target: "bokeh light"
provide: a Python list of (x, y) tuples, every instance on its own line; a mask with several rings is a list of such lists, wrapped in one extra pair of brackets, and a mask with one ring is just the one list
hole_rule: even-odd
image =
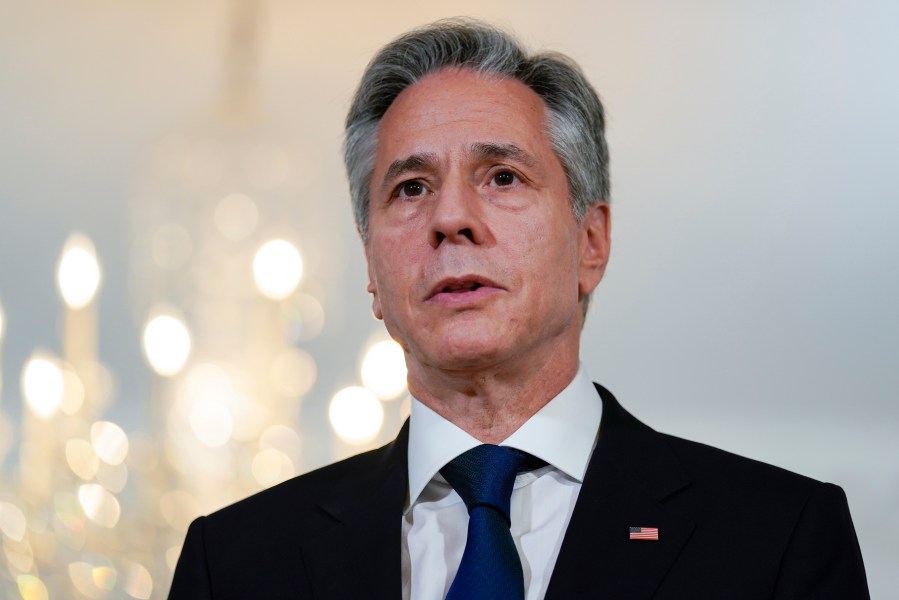
[(259, 451), (255, 456), (252, 462), (251, 469), (253, 476), (260, 485), (265, 486), (270, 486), (286, 480), (296, 475), (295, 466), (289, 457), (283, 452), (274, 448), (267, 448)]
[(253, 232), (258, 222), (258, 210), (256, 204), (249, 196), (239, 193), (232, 193), (222, 198), (215, 207), (214, 222), (217, 229), (223, 236), (232, 241), (238, 241), (245, 238)]
[(49, 596), (47, 588), (39, 578), (33, 575), (24, 574), (18, 576), (16, 580), (19, 592), (23, 600), (47, 600)]
[(115, 568), (108, 564), (108, 559), (97, 556), (90, 556), (91, 560), (99, 560), (105, 564), (93, 564), (85, 560), (73, 562), (68, 565), (68, 572), (74, 588), (83, 595), (89, 598), (103, 598), (108, 597), (108, 592), (115, 588), (118, 578), (118, 574)]
[(379, 433), (383, 423), (384, 412), (380, 402), (372, 392), (365, 388), (354, 386), (350, 386), (342, 389), (335, 394), (330, 403), (329, 410), (329, 419), (333, 429), (340, 439), (350, 444), (357, 445), (372, 441)]
[(203, 363), (192, 367), (180, 387), (178, 403), (180, 412), (187, 417), (191, 433), (204, 445), (211, 448), (221, 447), (230, 440), (235, 429), (235, 417), (234, 410), (239, 402), (234, 383), (226, 370), (217, 364)]
[(114, 589), (117, 581), (117, 573), (114, 568), (106, 566), (94, 566), (91, 570), (92, 581), (98, 589), (108, 591)]
[(126, 594), (138, 600), (147, 600), (151, 597), (153, 589), (153, 582), (152, 577), (147, 568), (138, 563), (130, 563), (128, 567), (125, 583), (123, 587)]
[(406, 383), (407, 373), (404, 352), (401, 346), (392, 339), (375, 343), (365, 354), (361, 367), (361, 376), (364, 386), (373, 392), (381, 399), (391, 399), (395, 398), (406, 389)]
[(117, 465), (123, 462), (128, 453), (129, 445), (127, 436), (123, 429), (114, 423), (107, 421), (100, 421), (93, 424), (90, 431), (92, 446), (97, 456), (106, 463), (112, 465)]
[(295, 290), (301, 279), (303, 272), (303, 264), (301, 256), (295, 246), (283, 239), (277, 239), (264, 243), (256, 253), (253, 262), (253, 272), (257, 287), (264, 296), (274, 300), (279, 300), (287, 297)]
[(190, 413), (190, 426), (199, 441), (209, 448), (216, 448), (222, 446), (229, 441), (234, 429), (234, 421), (231, 412), (222, 403), (210, 398), (201, 398), (196, 403)]
[(65, 389), (64, 378), (57, 360), (47, 354), (36, 352), (27, 362), (22, 373), (21, 384), (22, 392), (28, 406), (37, 417), (44, 419), (48, 418), (54, 414), (62, 402)]
[(87, 517), (93, 522), (104, 527), (111, 528), (117, 524), (121, 513), (119, 502), (114, 495), (100, 485), (91, 483), (81, 485), (78, 490), (78, 500)]
[(57, 270), (57, 284), (62, 297), (66, 304), (73, 309), (83, 308), (93, 300), (99, 287), (101, 276), (100, 268), (93, 243), (85, 236), (79, 233), (75, 233), (70, 236), (65, 245)]
[(186, 362), (191, 350), (191, 338), (188, 328), (182, 320), (175, 316), (161, 311), (156, 316), (151, 318), (145, 327), (143, 337), (143, 346), (146, 358), (154, 371), (163, 376), (170, 377), (180, 372)]
[(97, 472), (99, 465), (99, 459), (92, 446), (88, 441), (81, 439), (74, 438), (67, 441), (65, 447), (65, 453), (66, 461), (72, 472), (80, 478), (86, 481), (93, 479)]
[(83, 382), (76, 372), (70, 368), (64, 366), (61, 370), (64, 384), (64, 390), (62, 399), (58, 408), (66, 415), (75, 415), (83, 405), (85, 394), (85, 390)]
[(23, 512), (19, 507), (9, 502), (0, 501), (0, 530), (6, 537), (16, 541), (21, 541), (26, 533), (26, 520)]

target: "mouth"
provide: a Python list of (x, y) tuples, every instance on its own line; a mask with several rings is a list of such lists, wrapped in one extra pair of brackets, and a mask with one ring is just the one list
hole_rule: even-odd
[(427, 296), (428, 300), (445, 295), (459, 296), (472, 293), (485, 288), (500, 289), (498, 285), (488, 279), (478, 276), (465, 276), (457, 278), (449, 278), (442, 280), (435, 285)]

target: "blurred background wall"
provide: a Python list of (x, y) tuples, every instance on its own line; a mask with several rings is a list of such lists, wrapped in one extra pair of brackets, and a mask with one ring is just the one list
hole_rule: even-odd
[[(362, 2), (214, 1), (0, 0), (0, 533), (0, 596), (163, 598), (188, 520), (269, 484), (391, 439), (403, 418), (402, 392), (359, 372), (367, 352), (387, 335), (370, 314), (361, 247), (355, 235), (340, 157), (342, 123), (355, 83), (374, 51), (405, 29), (455, 14), (481, 17), (514, 30), (530, 47), (564, 51), (580, 63), (606, 103), (613, 176), (613, 257), (584, 332), (583, 360), (593, 378), (606, 384), (632, 412), (656, 428), (843, 485), (848, 495), (875, 598), (897, 597), (899, 553), (899, 316), (899, 199), (892, 165), (899, 139), (898, 5), (890, 0), (766, 1), (504, 1)], [(79, 309), (61, 300), (56, 275), (66, 245), (96, 255), (100, 276), (96, 293)], [(156, 316), (170, 317), (153, 347), (145, 327)], [(288, 241), (265, 262), (258, 252), (266, 240)], [(267, 267), (277, 281), (297, 280), (283, 290), (265, 288)], [(393, 355), (385, 345), (382, 364), (373, 370), (388, 376)], [(25, 373), (29, 359), (39, 360), (29, 385)]]

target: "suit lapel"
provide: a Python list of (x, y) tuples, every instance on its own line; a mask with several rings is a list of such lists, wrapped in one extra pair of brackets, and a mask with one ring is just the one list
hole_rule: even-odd
[[(651, 598), (693, 531), (694, 523), (664, 507), (664, 500), (690, 484), (688, 477), (661, 437), (624, 410), (606, 389), (596, 386), (604, 403), (599, 437), (546, 593), (546, 600), (595, 597), (640, 600)], [(321, 503), (321, 508), (333, 523), (319, 535), (302, 543), (304, 565), (317, 600), (336, 598), (364, 598), (374, 600), (394, 600), (402, 596), (401, 551), (401, 518), (408, 487), (407, 474), (408, 421), (394, 442), (377, 451), (376, 463), (367, 473), (356, 473), (336, 485), (328, 500)], [(631, 541), (628, 536), (629, 526), (658, 527), (660, 541)]]
[(333, 598), (357, 598), (394, 600), (402, 596), (401, 553), (401, 516), (407, 492), (406, 460), (408, 441), (408, 420), (393, 443), (375, 452), (381, 453), (380, 459), (368, 473), (357, 473), (336, 485), (329, 500), (321, 503), (322, 510), (334, 521), (334, 525), (314, 538), (303, 543), (303, 555), (305, 567), (312, 586), (314, 598), (321, 600)]
[[(603, 401), (603, 413), (598, 440), (556, 563), (546, 596), (546, 600), (558, 600), (576, 597), (647, 599), (651, 597), (692, 533), (693, 523), (666, 508), (663, 500), (690, 484), (689, 480), (676, 458), (659, 435), (626, 412), (608, 391), (596, 385)], [(629, 540), (629, 526), (654, 527), (659, 528), (659, 541)]]

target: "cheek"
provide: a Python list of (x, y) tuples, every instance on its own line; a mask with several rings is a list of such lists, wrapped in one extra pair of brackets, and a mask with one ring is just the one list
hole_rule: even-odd
[(377, 290), (377, 294), (382, 303), (388, 307), (391, 305), (390, 299), (395, 295), (398, 282), (397, 276), (400, 275), (392, 270), (392, 265), (388, 264), (375, 265), (374, 273), (375, 283)]
[(566, 304), (568, 301), (576, 303), (579, 297), (579, 250), (577, 240), (577, 232), (566, 227), (553, 230), (547, 230), (540, 233), (542, 242), (535, 252), (535, 262), (539, 261), (539, 281), (535, 282), (542, 287), (538, 292), (541, 298), (549, 302)]
[(410, 272), (411, 258), (403, 252), (401, 243), (393, 246), (383, 245), (373, 261), (371, 272), (375, 285), (378, 307), (385, 319), (393, 320), (402, 313), (414, 291), (414, 286), (416, 279)]
[(561, 283), (561, 278), (576, 271), (579, 253), (577, 229), (558, 222), (544, 221), (542, 222), (532, 222), (520, 229), (521, 233), (519, 243), (520, 248), (527, 248), (528, 252), (522, 252), (520, 256), (523, 266), (527, 267), (529, 262), (532, 269), (539, 269), (550, 274), (552, 283)]

